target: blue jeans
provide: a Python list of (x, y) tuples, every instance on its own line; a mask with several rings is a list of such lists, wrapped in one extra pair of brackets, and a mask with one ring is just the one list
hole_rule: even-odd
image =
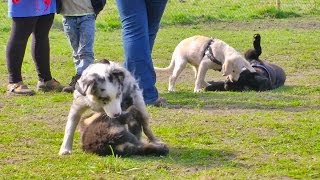
[(168, 0), (116, 0), (122, 24), (122, 29), (123, 43), (125, 56), (125, 60), (124, 65), (134, 76), (138, 81), (140, 87), (143, 91), (144, 100), (146, 104), (151, 104), (158, 99), (158, 92), (155, 86), (156, 80), (156, 76), (153, 65), (151, 54), (154, 43), (159, 27), (160, 21), (164, 11), (167, 1)]
[(84, 70), (91, 64), (94, 62), (94, 56), (93, 49), (95, 33), (95, 15), (91, 14), (93, 15), (77, 16), (65, 16), (63, 19), (63, 23), (64, 31), (66, 35), (73, 50), (73, 55), (76, 72), (77, 75), (81, 75)]

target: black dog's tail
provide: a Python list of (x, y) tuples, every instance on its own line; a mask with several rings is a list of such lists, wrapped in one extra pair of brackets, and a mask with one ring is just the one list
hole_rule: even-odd
[(245, 54), (245, 58), (250, 61), (251, 60), (259, 60), (259, 56), (260, 56), (262, 52), (261, 43), (261, 38), (260, 34), (255, 34), (254, 37), (253, 45), (254, 49), (249, 49)]

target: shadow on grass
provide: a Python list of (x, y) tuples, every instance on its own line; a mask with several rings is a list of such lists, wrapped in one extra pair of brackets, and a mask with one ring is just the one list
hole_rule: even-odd
[(290, 109), (294, 108), (298, 110), (307, 108), (312, 109), (320, 108), (319, 107), (316, 102), (312, 95), (318, 96), (317, 95), (320, 91), (320, 87), (292, 86), (284, 86), (275, 90), (260, 92), (251, 91), (241, 92), (235, 92), (219, 91), (199, 93), (187, 92), (182, 92), (170, 93), (162, 94), (163, 97), (167, 98), (169, 104), (166, 108), (173, 109), (178, 109), (183, 108), (190, 109), (194, 108), (207, 109), (271, 109)]
[[(167, 163), (179, 166), (185, 167), (185, 171), (188, 172), (193, 171), (191, 172), (204, 170), (208, 168), (221, 167), (246, 167), (246, 165), (239, 163), (235, 161), (236, 157), (235, 153), (228, 151), (224, 150), (210, 149), (204, 149), (184, 147), (171, 147), (169, 155), (165, 158), (163, 162), (166, 162), (163, 167), (159, 167), (164, 169), (170, 168)], [(132, 158), (139, 161), (145, 161), (146, 158), (158, 159), (160, 157), (152, 157), (148, 156), (142, 157), (133, 156)]]
[(174, 147), (170, 148), (170, 155), (169, 153), (170, 158), (174, 160), (174, 162), (180, 165), (190, 166), (188, 165), (208, 167), (209, 166), (213, 167), (228, 166), (237, 166), (237, 164), (232, 160), (236, 158), (236, 155), (232, 152), (224, 150), (210, 149), (203, 149), (184, 147)]

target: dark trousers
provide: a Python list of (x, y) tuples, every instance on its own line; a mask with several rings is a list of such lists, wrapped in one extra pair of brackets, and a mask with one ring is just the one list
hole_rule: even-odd
[(9, 83), (16, 83), (22, 81), (22, 77), (21, 72), (22, 64), (25, 53), (27, 43), (30, 36), (32, 33), (32, 38), (31, 49), (33, 60), (36, 66), (38, 77), (40, 81), (47, 81), (52, 79), (50, 68), (50, 56), (49, 35), (49, 31), (52, 25), (54, 18), (54, 14), (50, 14), (48, 15), (32, 17), (12, 18), (12, 27), (10, 36), (7, 45), (6, 53), (6, 57), (7, 67), (9, 75)]

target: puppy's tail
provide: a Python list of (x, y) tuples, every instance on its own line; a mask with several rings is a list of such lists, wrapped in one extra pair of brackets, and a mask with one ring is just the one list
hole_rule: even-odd
[(173, 56), (169, 66), (164, 68), (154, 67), (155, 71), (158, 72), (165, 72), (170, 71), (170, 73), (173, 69), (175, 65), (175, 61), (174, 56)]

